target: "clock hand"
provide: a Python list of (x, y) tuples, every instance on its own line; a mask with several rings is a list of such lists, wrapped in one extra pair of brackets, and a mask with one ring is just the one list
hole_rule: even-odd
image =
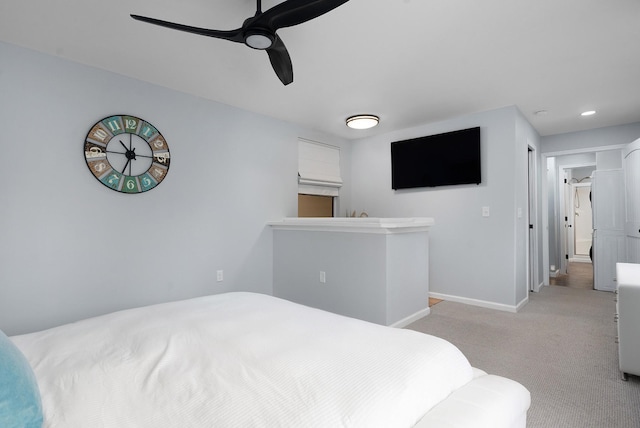
[(126, 146), (120, 139), (119, 141), (126, 151), (129, 151), (130, 149), (126, 147)]
[[(127, 161), (124, 167), (123, 166), (122, 174), (125, 174), (125, 169), (126, 171), (127, 165), (131, 164), (130, 163), (130, 159), (127, 159)], [(129, 175), (131, 174), (131, 166), (130, 168)]]

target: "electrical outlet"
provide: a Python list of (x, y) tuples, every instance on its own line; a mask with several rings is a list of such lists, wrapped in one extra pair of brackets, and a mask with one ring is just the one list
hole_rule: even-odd
[(326, 275), (325, 271), (320, 271), (319, 277), (320, 283), (326, 283)]
[(222, 282), (223, 280), (223, 270), (217, 270), (216, 275), (217, 282)]

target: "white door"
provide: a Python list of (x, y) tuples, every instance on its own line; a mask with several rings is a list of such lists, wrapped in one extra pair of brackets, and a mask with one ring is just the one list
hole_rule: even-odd
[(625, 151), (624, 164), (624, 171), (626, 195), (626, 221), (625, 228), (627, 247), (627, 262), (632, 263), (640, 263), (640, 138), (629, 145)]

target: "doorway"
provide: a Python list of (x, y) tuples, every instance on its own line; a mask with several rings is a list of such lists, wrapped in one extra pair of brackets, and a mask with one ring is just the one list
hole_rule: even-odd
[[(542, 158), (541, 167), (546, 166), (546, 172), (541, 168), (542, 194), (541, 200), (542, 226), (543, 231), (542, 237), (543, 277), (544, 284), (548, 285), (555, 276), (564, 273), (559, 269), (562, 261), (568, 264), (568, 253), (560, 251), (561, 243), (564, 242), (563, 235), (565, 224), (564, 201), (561, 197), (565, 185), (563, 181), (565, 169), (590, 167), (592, 172), (598, 164), (598, 169), (607, 169), (620, 168), (617, 162), (622, 159), (618, 151), (623, 149), (626, 145), (612, 145), (612, 146), (575, 149), (544, 153), (540, 154)], [(580, 178), (591, 174), (574, 173), (572, 177)]]
[(592, 246), (593, 234), (592, 210), (590, 194), (591, 194), (591, 182), (576, 182), (571, 184), (571, 203), (573, 219), (573, 228), (569, 238), (572, 244), (570, 247), (569, 258), (569, 262), (577, 262), (590, 263)]
[(591, 247), (592, 233), (592, 223), (591, 204), (589, 196), (591, 183), (591, 175), (596, 168), (595, 163), (559, 165), (559, 187), (558, 191), (559, 221), (557, 222), (559, 226), (560, 249), (559, 274), (569, 274), (568, 268), (570, 262), (579, 262), (590, 263), (589, 251)]

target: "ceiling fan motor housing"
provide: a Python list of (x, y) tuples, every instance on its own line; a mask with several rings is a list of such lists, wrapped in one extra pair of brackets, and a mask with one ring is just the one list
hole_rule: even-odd
[(251, 29), (244, 34), (244, 41), (246, 45), (254, 49), (261, 50), (265, 50), (269, 48), (273, 45), (275, 38), (274, 34), (268, 31), (260, 29)]

